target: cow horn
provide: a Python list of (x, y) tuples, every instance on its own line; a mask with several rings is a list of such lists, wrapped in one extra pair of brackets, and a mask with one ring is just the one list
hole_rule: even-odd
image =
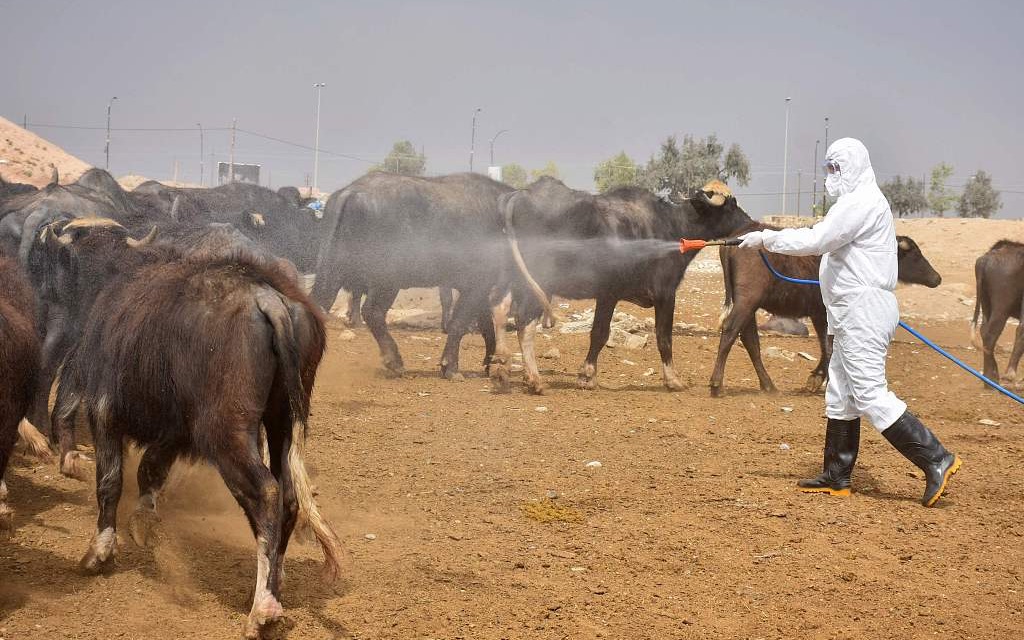
[(57, 167), (54, 165), (52, 165), (52, 171), (50, 185), (57, 185), (59, 182), (59, 173)]
[(127, 244), (134, 248), (145, 246), (151, 243), (157, 237), (157, 228), (155, 225), (150, 232), (143, 238), (139, 240), (136, 240), (130, 237), (127, 238)]
[(49, 246), (60, 246), (66, 246), (72, 244), (72, 238), (68, 235), (62, 235), (58, 236), (54, 231), (53, 227), (53, 223), (52, 223), (45, 226), (42, 236), (43, 244)]
[(178, 214), (179, 216), (180, 195), (175, 195), (170, 211), (170, 218), (176, 222), (179, 221)]

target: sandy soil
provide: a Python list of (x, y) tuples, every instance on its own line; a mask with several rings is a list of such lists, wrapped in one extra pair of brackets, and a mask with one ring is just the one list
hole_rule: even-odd
[[(602, 354), (599, 391), (583, 392), (573, 386), (588, 336), (546, 331), (540, 348), (558, 347), (561, 357), (541, 361), (550, 391), (543, 397), (491, 394), (483, 377), (452, 384), (435, 376), (443, 337), (437, 330), (395, 329), (410, 372), (400, 381), (381, 377), (376, 346), (364, 328), (350, 334), (336, 321), (316, 390), (309, 448), (320, 496), (348, 551), (342, 583), (329, 587), (318, 582), (319, 554), (310, 543), (295, 543), (290, 551), (284, 597), (287, 619), (270, 636), (296, 638), (1015, 638), (1024, 623), (1024, 527), (1020, 516), (1024, 507), (1022, 410), (900, 334), (889, 362), (892, 386), (966, 463), (938, 508), (926, 510), (916, 503), (924, 484), (919, 473), (870, 428), (865, 431), (851, 499), (798, 494), (793, 483), (820, 466), (823, 399), (797, 391), (814, 363), (769, 357), (767, 365), (782, 393), (761, 395), (743, 349), (734, 349), (726, 374), (727, 397), (713, 401), (706, 392), (718, 336), (711, 331), (721, 300), (720, 279), (707, 255), (681, 287), (677, 321), (699, 326), (675, 336), (677, 368), (690, 389), (668, 394), (659, 383), (657, 349), (608, 349)], [(115, 572), (95, 579), (75, 573), (96, 515), (93, 486), (56, 475), (54, 466), (16, 458), (9, 481), (18, 532), (0, 547), (0, 638), (237, 638), (248, 606), (255, 566), (252, 540), (242, 516), (215, 473), (205, 468), (179, 470), (162, 506), (163, 537), (156, 549), (138, 549), (123, 535)], [(955, 220), (902, 223), (947, 278), (939, 291), (900, 288), (901, 302), (914, 306), (915, 323), (972, 364), (981, 360), (967, 345), (969, 308), (957, 296), (973, 297), (972, 259), (999, 236), (1022, 237), (1022, 223), (976, 223), (960, 228)], [(764, 346), (817, 354), (814, 338), (765, 337)], [(482, 357), (482, 339), (466, 339), (462, 365), (472, 373)], [(134, 503), (134, 480), (128, 475), (122, 510)], [(406, 304), (425, 306), (431, 297), (420, 293)], [(650, 313), (624, 304), (621, 309), (642, 318)], [(562, 313), (584, 310), (585, 300)]]
[(31, 184), (42, 187), (50, 182), (53, 165), (57, 167), (61, 183), (73, 182), (90, 166), (52, 143), (0, 116), (0, 160), (7, 161), (0, 164), (0, 175), (7, 181)]

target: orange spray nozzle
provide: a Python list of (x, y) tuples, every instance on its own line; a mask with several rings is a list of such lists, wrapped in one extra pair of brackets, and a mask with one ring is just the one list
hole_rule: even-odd
[(681, 253), (692, 251), (700, 250), (708, 246), (738, 246), (742, 241), (738, 238), (723, 240), (699, 240), (679, 239), (679, 249)]

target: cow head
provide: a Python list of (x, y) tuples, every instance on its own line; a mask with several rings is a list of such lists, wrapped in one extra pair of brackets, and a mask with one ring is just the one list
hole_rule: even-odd
[(908, 236), (897, 236), (898, 258), (898, 277), (899, 281), (910, 284), (920, 284), (934, 289), (941, 284), (941, 276), (924, 256), (916, 242)]
[(74, 316), (82, 318), (104, 286), (114, 279), (130, 273), (141, 261), (136, 254), (139, 249), (150, 244), (156, 236), (155, 227), (146, 237), (137, 240), (128, 235), (127, 230), (115, 221), (104, 218), (77, 218), (69, 220), (64, 219), (46, 225), (39, 234), (29, 258), (29, 270), (40, 291), (40, 297), (49, 304), (61, 306)]
[(698, 215), (700, 225), (706, 229), (707, 238), (722, 238), (730, 236), (736, 231), (750, 223), (752, 219), (739, 207), (735, 197), (727, 185), (719, 180), (714, 179), (692, 193), (688, 201)]

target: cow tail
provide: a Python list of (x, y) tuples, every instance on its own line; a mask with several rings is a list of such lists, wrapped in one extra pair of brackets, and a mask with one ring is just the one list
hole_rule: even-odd
[(52, 456), (46, 437), (28, 420), (23, 418), (19, 423), (18, 428), (18, 435), (23, 444), (31, 454), (39, 458), (48, 459)]
[(284, 384), (290, 410), (292, 427), (291, 441), (288, 453), (288, 469), (298, 502), (298, 523), (310, 527), (324, 555), (323, 579), (329, 582), (334, 581), (340, 573), (341, 543), (329, 522), (322, 515), (315, 500), (309, 476), (304, 462), (306, 435), (309, 411), (309, 397), (302, 382), (300, 355), (291, 318), (285, 302), (277, 291), (263, 287), (256, 296), (258, 306), (273, 327), (273, 343), (278, 362), (278, 372)]
[(545, 326), (553, 326), (556, 319), (547, 294), (531, 275), (521, 254), (515, 233), (512, 216), (515, 201), (518, 197), (518, 193), (511, 193), (504, 202), (504, 210), (505, 232), (517, 269), (526, 281), (532, 293), (543, 309), (543, 322)]
[(720, 331), (725, 320), (732, 311), (733, 301), (733, 287), (731, 263), (731, 250), (725, 246), (719, 247), (719, 255), (722, 268), (724, 285), (724, 292), (723, 307), (717, 322), (717, 329)]
[(980, 315), (983, 324), (984, 318), (981, 307), (982, 297), (984, 293), (984, 286), (983, 282), (984, 268), (980, 259), (976, 263), (975, 267), (976, 283), (976, 298), (974, 312), (971, 324), (971, 344), (977, 349), (984, 352), (984, 346), (980, 336), (978, 325)]

